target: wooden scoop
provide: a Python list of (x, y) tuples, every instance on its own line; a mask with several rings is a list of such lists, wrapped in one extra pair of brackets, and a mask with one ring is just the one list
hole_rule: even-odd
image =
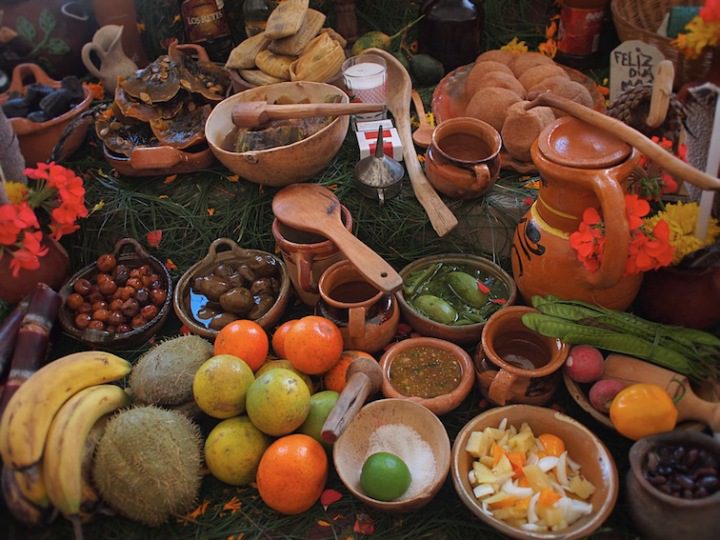
[(420, 147), (425, 148), (430, 146), (434, 129), (428, 122), (421, 97), (417, 91), (413, 89), (411, 94), (413, 103), (418, 114), (419, 126), (412, 134), (412, 138), (415, 144)]
[(382, 369), (376, 361), (369, 358), (358, 358), (351, 363), (347, 371), (346, 378), (347, 382), (323, 426), (321, 433), (322, 438), (329, 443), (334, 443), (339, 437), (364, 404), (367, 398), (380, 390), (383, 379)]
[(636, 358), (618, 354), (609, 354), (605, 362), (604, 378), (614, 379), (629, 383), (644, 383), (655, 384), (665, 389), (671, 397), (680, 399), (675, 403), (678, 410), (678, 421), (697, 420), (709, 426), (714, 433), (720, 434), (720, 403), (715, 403), (701, 399), (694, 392), (686, 376)]
[(371, 48), (363, 52), (379, 55), (385, 59), (387, 67), (387, 105), (394, 118), (403, 148), (403, 154), (406, 166), (416, 198), (424, 208), (433, 227), (437, 234), (442, 237), (453, 229), (458, 223), (456, 218), (444, 203), (426, 177), (421, 168), (412, 140), (410, 122), (410, 106), (412, 85), (410, 77), (403, 65), (391, 54), (381, 49)]
[(324, 103), (290, 104), (283, 105), (269, 104), (265, 101), (239, 102), (233, 109), (231, 115), (233, 124), (241, 128), (251, 128), (258, 127), (272, 120), (295, 118), (304, 118), (322, 116), (333, 116), (383, 111), (386, 105), (379, 103)]
[(346, 229), (341, 220), (339, 199), (329, 190), (317, 184), (292, 184), (279, 191), (273, 198), (272, 209), (278, 220), (288, 226), (301, 230), (315, 233), (332, 240), (364, 277), (378, 289), (388, 293), (393, 292), (402, 286), (402, 278), (386, 261)]

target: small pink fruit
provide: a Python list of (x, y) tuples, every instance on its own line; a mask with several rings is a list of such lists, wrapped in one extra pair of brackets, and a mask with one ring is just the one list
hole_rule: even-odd
[(565, 364), (565, 370), (568, 375), (573, 381), (581, 383), (590, 383), (599, 380), (602, 376), (604, 372), (604, 359), (601, 352), (597, 348), (587, 345), (576, 345), (571, 349)]
[(597, 410), (604, 413), (608, 413), (610, 409), (610, 406), (614, 398), (626, 385), (624, 382), (612, 379), (603, 379), (594, 383), (589, 392), (589, 399), (592, 406)]

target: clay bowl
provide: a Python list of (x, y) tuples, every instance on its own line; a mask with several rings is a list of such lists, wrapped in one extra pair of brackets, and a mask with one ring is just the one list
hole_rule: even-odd
[(229, 169), (244, 178), (255, 183), (273, 186), (282, 186), (310, 179), (326, 167), (339, 150), (345, 138), (349, 123), (349, 115), (338, 116), (326, 127), (309, 137), (293, 144), (265, 150), (240, 153), (224, 150), (224, 139), (234, 128), (231, 118), (231, 112), (238, 103), (250, 101), (285, 102), (299, 102), (306, 99), (313, 103), (325, 102), (327, 97), (340, 96), (340, 103), (349, 103), (349, 97), (337, 87), (325, 83), (305, 82), (286, 82), (255, 88), (238, 93), (224, 100), (213, 109), (206, 123), (205, 131), (209, 146), (216, 157)]
[[(203, 275), (211, 271), (219, 262), (240, 262), (253, 258), (258, 255), (272, 257), (277, 262), (280, 273), (280, 290), (274, 305), (263, 315), (254, 321), (267, 330), (273, 327), (283, 314), (289, 300), (290, 280), (285, 265), (281, 259), (265, 251), (241, 248), (233, 240), (226, 238), (219, 238), (212, 242), (205, 257), (193, 265), (185, 272), (177, 283), (173, 299), (173, 308), (176, 314), (183, 324), (187, 326), (192, 333), (206, 338), (214, 340), (218, 334), (217, 330), (204, 326), (193, 317), (190, 302), (190, 290), (195, 277)], [(221, 247), (227, 248), (227, 251), (220, 251)], [(238, 320), (244, 318), (238, 316)]]
[(110, 348), (118, 348), (136, 345), (147, 342), (163, 325), (169, 313), (172, 300), (172, 279), (166, 267), (162, 262), (148, 254), (138, 242), (130, 237), (119, 240), (115, 245), (113, 253), (117, 260), (118, 264), (124, 264), (131, 270), (146, 264), (150, 265), (154, 273), (159, 275), (167, 294), (164, 303), (159, 307), (158, 314), (144, 325), (122, 334), (115, 334), (102, 330), (96, 330), (87, 328), (82, 330), (76, 327), (74, 323), (74, 314), (65, 302), (69, 294), (73, 292), (76, 281), (82, 278), (91, 280), (98, 272), (96, 263), (89, 264), (72, 276), (60, 290), (63, 301), (58, 317), (61, 326), (65, 333), (91, 347)]
[[(89, 108), (94, 98), (87, 87), (83, 86), (85, 96), (83, 100), (73, 108), (59, 116), (45, 122), (33, 122), (24, 118), (13, 118), (9, 120), (18, 138), (21, 151), (28, 166), (49, 160), (54, 147), (59, 141), (68, 124)], [(0, 106), (9, 99), (11, 94), (24, 94), (29, 80), (54, 88), (60, 88), (61, 82), (50, 78), (39, 65), (28, 63), (16, 65), (13, 71), (11, 84), (5, 94), (0, 95)], [(67, 157), (80, 147), (84, 139), (88, 124), (84, 124), (69, 135), (64, 142), (61, 158)]]
[[(412, 328), (423, 336), (434, 337), (461, 344), (475, 343), (480, 340), (484, 322), (458, 326), (453, 326), (437, 322), (427, 317), (418, 311), (405, 299), (403, 291), (399, 290), (396, 294), (404, 319)], [(442, 254), (425, 257), (417, 260), (404, 267), (400, 272), (401, 277), (406, 280), (410, 274), (434, 264), (439, 263), (457, 264), (474, 268), (502, 283), (507, 291), (506, 301), (500, 309), (514, 304), (516, 300), (517, 290), (514, 280), (501, 267), (485, 258), (471, 255), (459, 254)]]
[[(419, 404), (405, 399), (383, 399), (365, 405), (334, 444), (333, 449), (334, 464), (339, 477), (353, 495), (369, 506), (391, 513), (401, 513), (414, 511), (428, 504), (441, 488), (447, 476), (450, 464), (450, 442), (446, 431), (440, 420), (431, 411)], [(410, 469), (411, 475), (415, 474), (424, 481), (422, 485), (411, 485), (405, 495), (394, 501), (385, 502), (374, 499), (364, 494), (360, 484), (360, 477), (363, 464), (370, 452), (370, 439), (382, 426), (406, 426), (413, 429), (431, 449), (435, 462), (434, 474), (425, 476), (429, 466), (427, 462), (413, 466), (412, 460), (407, 458), (396, 446), (408, 446), (412, 449), (412, 443), (401, 439), (402, 432), (391, 428), (380, 436), (376, 435), (378, 442), (371, 452), (386, 451), (394, 453), (403, 459)], [(418, 469), (425, 469), (418, 474)]]
[[(488, 410), (469, 421), (458, 434), (453, 445), (451, 466), (453, 483), (462, 502), (479, 518), (506, 536), (523, 540), (571, 540), (588, 536), (603, 523), (612, 511), (617, 499), (619, 487), (618, 473), (612, 456), (607, 448), (589, 429), (570, 417), (551, 409), (527, 405), (512, 405)], [(556, 532), (534, 532), (522, 530), (485, 513), (473, 493), (468, 478), (474, 459), (465, 449), (472, 432), (491, 427), (496, 428), (505, 417), (509, 426), (514, 424), (518, 429), (523, 422), (527, 422), (536, 436), (545, 433), (555, 434), (564, 440), (569, 457), (581, 465), (581, 474), (595, 486), (596, 490), (589, 500), (594, 509), (593, 513), (578, 520), (567, 528)]]
[(214, 157), (208, 146), (203, 143), (197, 147), (181, 150), (168, 146), (146, 147), (139, 147), (134, 149), (129, 157), (112, 152), (103, 144), (103, 150), (106, 161), (122, 175), (134, 177), (141, 176), (156, 176), (187, 173), (192, 172), (209, 167), (214, 162)]
[(633, 522), (645, 538), (660, 540), (683, 538), (690, 538), (700, 540), (715, 540), (720, 529), (720, 490), (705, 498), (695, 499), (685, 499), (665, 494), (653, 486), (646, 478), (644, 473), (647, 465), (649, 452), (655, 448), (667, 444), (706, 449), (720, 464), (720, 442), (702, 433), (681, 431), (669, 432), (644, 438), (634, 443), (629, 453), (630, 469), (626, 477), (627, 497)]
[[(472, 388), (475, 377), (473, 363), (468, 353), (456, 344), (440, 339), (423, 337), (405, 339), (393, 345), (383, 354), (380, 363), (383, 374), (382, 392), (385, 397), (403, 399), (417, 403), (427, 408), (437, 415), (442, 415), (456, 408), (467, 396)], [(461, 367), (462, 374), (459, 384), (450, 392), (431, 398), (423, 398), (415, 396), (408, 396), (401, 393), (393, 386), (390, 377), (394, 360), (401, 356), (410, 349), (417, 347), (431, 347), (450, 352)]]

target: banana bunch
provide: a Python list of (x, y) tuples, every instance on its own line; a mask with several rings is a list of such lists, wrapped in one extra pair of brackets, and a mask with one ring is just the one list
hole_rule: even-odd
[(131, 364), (118, 356), (105, 352), (87, 351), (66, 356), (48, 364), (31, 376), (13, 395), (0, 421), (0, 455), (4, 464), (0, 485), (7, 505), (17, 519), (29, 525), (37, 525), (53, 518), (56, 509), (75, 524), (79, 524), (86, 512), (99, 502), (99, 498), (91, 484), (86, 470), (92, 457), (91, 431), (100, 418), (129, 403), (129, 397), (122, 388), (108, 383), (123, 378), (131, 372)]

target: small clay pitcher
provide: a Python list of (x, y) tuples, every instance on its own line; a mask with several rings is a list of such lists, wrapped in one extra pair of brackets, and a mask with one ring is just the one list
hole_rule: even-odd
[[(85, 44), (81, 51), (82, 60), (89, 73), (100, 80), (107, 92), (114, 94), (118, 77), (127, 77), (136, 71), (139, 67), (124, 53), (122, 41), (123, 26), (113, 24), (104, 26), (96, 31), (91, 42)], [(99, 69), (95, 64), (91, 56), (93, 52), (97, 55), (101, 63)]]
[(484, 396), (495, 404), (503, 406), (509, 403), (518, 404), (543, 405), (549, 401), (558, 384), (557, 372), (563, 365), (569, 352), (569, 347), (558, 339), (543, 336), (525, 327), (521, 319), (524, 314), (536, 312), (533, 308), (522, 306), (511, 306), (498, 311), (492, 315), (483, 328), (481, 342), (476, 351), (475, 362), (479, 387)]
[(317, 306), (318, 314), (334, 321), (340, 329), (343, 337), (344, 349), (366, 351), (371, 353), (380, 350), (392, 340), (397, 328), (400, 312), (395, 297), (391, 294), (386, 294), (371, 285), (351, 262), (344, 260), (336, 263), (326, 269), (319, 280), (318, 287), (321, 299)]
[(448, 196), (461, 199), (470, 199), (484, 194), (492, 188), (498, 176), (501, 164), (499, 155), (502, 144), (501, 135), (490, 125), (477, 119), (468, 117), (460, 117), (443, 121), (433, 132), (431, 145), (426, 155), (425, 170), (427, 177), (435, 189)]
[[(293, 286), (303, 303), (311, 307), (316, 305), (320, 297), (318, 293), (318, 282), (324, 271), (333, 264), (346, 258), (332, 241), (315, 234), (295, 229), (286, 225), (275, 218), (272, 225), (272, 232), (288, 271)], [(341, 218), (348, 231), (352, 231), (352, 217), (348, 209), (341, 205)]]

